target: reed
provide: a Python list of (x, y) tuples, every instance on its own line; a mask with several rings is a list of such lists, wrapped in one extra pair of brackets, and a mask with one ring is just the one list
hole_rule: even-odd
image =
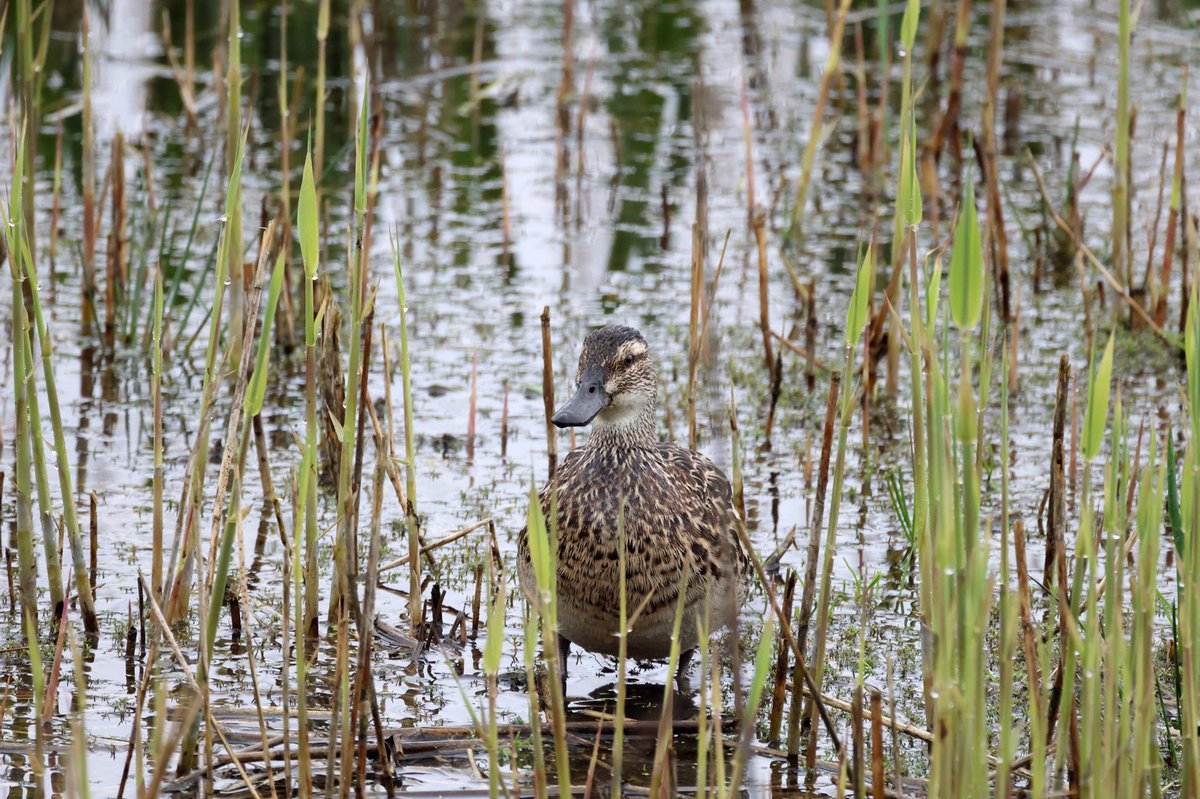
[(410, 626), (414, 634), (423, 626), (421, 591), (420, 536), (416, 506), (416, 469), (413, 420), (411, 374), (411, 363), (409, 355), (407, 309), (398, 244), (393, 237), (392, 245), (393, 265), (399, 301), (401, 337), (400, 346), (400, 364), (403, 392), (406, 487), (407, 505), (405, 514), (408, 544), (409, 570), (410, 575), (408, 600)]
[[(9, 257), (12, 280), (12, 327), (14, 386), (14, 404), (16, 420), (16, 535), (19, 569), (18, 588), (22, 629), (24, 630), (35, 686), (35, 696), (41, 696), (38, 684), (42, 676), (37, 627), (38, 622), (37, 571), (33, 542), (34, 528), (31, 477), (32, 471), (32, 456), (28, 382), (28, 355), (29, 329), (21, 288), (24, 278), (20, 270), (21, 258)], [(11, 229), (19, 222), (5, 213), (6, 228)]]
[(349, 324), (349, 346), (344, 410), (339, 429), (341, 440), (337, 489), (338, 531), (334, 548), (334, 589), (332, 594), (343, 617), (353, 599), (350, 556), (355, 549), (357, 479), (355, 473), (355, 459), (357, 444), (359, 386), (363, 369), (363, 335), (371, 326), (364, 323), (369, 311), (366, 289), (367, 254), (362, 245), (367, 212), (366, 193), (367, 131), (369, 84), (365, 82), (355, 141), (354, 228), (347, 258), (349, 264), (348, 287), (350, 305)]
[(227, 42), (228, 71), (225, 82), (226, 94), (226, 106), (225, 169), (232, 201), (228, 210), (225, 234), (227, 238), (226, 253), (228, 260), (226, 271), (230, 282), (227, 333), (228, 357), (235, 362), (239, 359), (244, 340), (243, 327), (245, 323), (245, 290), (243, 273), (242, 199), (240, 173), (234, 169), (239, 151), (239, 137), (242, 133), (241, 106), (241, 25), (240, 0), (231, 0), (228, 7)]
[[(1200, 651), (1200, 547), (1195, 536), (1200, 527), (1200, 465), (1189, 447), (1184, 458), (1180, 483), (1182, 488), (1181, 516), (1184, 545), (1176, 555), (1180, 581), (1178, 597), (1180, 639), (1177, 643), (1180, 653), (1181, 676), (1179, 696), (1181, 700), (1181, 769), (1185, 791), (1193, 793), (1200, 789)], [(1185, 334), (1185, 348), (1187, 371), (1187, 393), (1191, 442), (1200, 441), (1200, 321), (1197, 317), (1196, 289), (1194, 287)]]
[(560, 662), (560, 643), (558, 635), (557, 606), (558, 554), (556, 514), (557, 510), (556, 499), (551, 496), (551, 512), (548, 516), (543, 514), (541, 501), (535, 488), (531, 484), (527, 520), (530, 557), (534, 570), (537, 593), (534, 606), (540, 625), (541, 638), (549, 679), (551, 721), (553, 726), (555, 763), (560, 796), (569, 794), (571, 783), (566, 731), (563, 670), (566, 666)]
[[(614, 713), (616, 720), (613, 737), (611, 794), (614, 799), (620, 799), (623, 785), (624, 728), (627, 686), (627, 638), (629, 630), (628, 619), (627, 550), (624, 516), (623, 510), (619, 513), (617, 522), (618, 584), (618, 618), (617, 691)], [(705, 741), (702, 729), (700, 736), (701, 753), (697, 773), (703, 774), (703, 756)], [(701, 636), (702, 666), (706, 665), (707, 647), (705, 636)], [(705, 718), (702, 712), (700, 718), (702, 724)]]
[(82, 10), (81, 30), (82, 92), (81, 125), (81, 189), (83, 206), (82, 221), (82, 273), (81, 328), (85, 334), (89, 333), (95, 318), (96, 285), (95, 272), (95, 251), (97, 232), (95, 153), (92, 93), (90, 18), (89, 5), (85, 3)]
[(303, 265), (305, 344), (305, 437), (298, 481), (291, 568), (295, 598), (295, 636), (298, 738), (299, 794), (304, 799), (310, 796), (312, 791), (308, 736), (307, 680), (308, 660), (306, 642), (318, 635), (317, 607), (319, 599), (317, 548), (318, 531), (317, 520), (317, 442), (316, 358), (318, 315), (314, 305), (314, 286), (320, 266), (320, 248), (317, 194), (310, 149), (306, 156), (297, 206), (297, 229)]
[(318, 181), (324, 178), (325, 152), (325, 126), (326, 74), (326, 52), (330, 23), (330, 0), (319, 0), (316, 34), (318, 49), (318, 62), (316, 82), (314, 131), (315, 130), (315, 174)]
[(484, 671), (487, 682), (488, 706), (488, 723), (485, 728), (485, 740), (487, 745), (489, 762), (489, 799), (497, 799), (501, 793), (497, 709), (498, 676), (501, 657), (503, 652), (505, 611), (507, 598), (506, 580), (502, 576), (498, 585), (493, 586), (491, 591), (492, 597), (489, 608), (486, 626), (486, 637), (483, 660)]
[[(813, 689), (817, 695), (821, 692), (825, 664), (832, 597), (832, 580), (840, 507), (843, 494), (847, 437), (854, 410), (856, 392), (852, 389), (853, 355), (867, 320), (867, 310), (874, 279), (874, 260), (872, 248), (868, 247), (860, 259), (856, 273), (856, 281), (847, 316), (845, 339), (845, 357), (840, 384), (847, 387), (840, 400), (837, 447), (833, 471), (833, 485), (821, 568), (815, 639), (812, 652), (808, 662), (814, 664), (812, 669)], [(811, 771), (816, 764), (817, 711), (820, 705), (815, 699), (810, 704), (810, 732), (805, 764)], [(814, 517), (814, 525), (818, 525), (821, 519)]]
[(1131, 15), (1129, 0), (1119, 0), (1118, 21), (1118, 74), (1114, 160), (1114, 177), (1112, 191), (1112, 226), (1111, 231), (1113, 272), (1127, 289), (1132, 286), (1132, 260), (1129, 248), (1128, 227), (1127, 223), (1130, 197), (1128, 188), (1130, 135), (1129, 81), (1130, 63)]

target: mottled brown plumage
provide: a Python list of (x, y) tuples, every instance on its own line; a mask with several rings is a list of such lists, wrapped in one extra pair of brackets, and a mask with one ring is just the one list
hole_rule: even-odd
[[(630, 658), (660, 658), (669, 655), (678, 589), (686, 590), (679, 648), (688, 652), (698, 644), (697, 614), (703, 614), (707, 595), (713, 631), (734, 621), (745, 594), (750, 565), (739, 543), (729, 480), (704, 455), (659, 440), (656, 435), (657, 380), (644, 338), (633, 328), (610, 326), (589, 334), (581, 352), (574, 396), (552, 419), (560, 426), (594, 425), (587, 444), (569, 454), (540, 494), (543, 510), (549, 518), (552, 494), (557, 494), (558, 578), (558, 617), (561, 637), (592, 651), (617, 654), (619, 621), (619, 518), (624, 514), (628, 613), (635, 617), (626, 646)], [(526, 532), (522, 529), (518, 544), (518, 573), (527, 597), (536, 591)]]

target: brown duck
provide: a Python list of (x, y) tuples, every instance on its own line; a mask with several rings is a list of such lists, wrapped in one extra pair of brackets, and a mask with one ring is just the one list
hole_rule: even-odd
[[(549, 519), (551, 493), (557, 493), (557, 588), (560, 643), (564, 656), (572, 643), (596, 653), (618, 654), (619, 608), (619, 517), (623, 510), (626, 559), (627, 608), (633, 623), (627, 639), (627, 656), (637, 659), (661, 659), (669, 654), (679, 588), (685, 586), (679, 651), (688, 655), (699, 643), (698, 618), (703, 616), (708, 599), (712, 631), (733, 623), (746, 596), (749, 562), (740, 544), (730, 482), (706, 456), (670, 443), (659, 442), (656, 433), (657, 379), (646, 341), (636, 329), (610, 325), (587, 336), (579, 360), (574, 396), (551, 417), (558, 428), (593, 425), (587, 444), (569, 454), (540, 494), (542, 507)], [(531, 599), (537, 592), (525, 529), (518, 540), (518, 572), (523, 591)]]

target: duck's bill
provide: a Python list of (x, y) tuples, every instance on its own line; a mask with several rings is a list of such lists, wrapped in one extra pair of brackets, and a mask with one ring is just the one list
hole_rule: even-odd
[(595, 417), (609, 402), (609, 397), (604, 390), (602, 374), (598, 372), (584, 374), (574, 395), (551, 418), (552, 423), (560, 428), (584, 426), (590, 423)]

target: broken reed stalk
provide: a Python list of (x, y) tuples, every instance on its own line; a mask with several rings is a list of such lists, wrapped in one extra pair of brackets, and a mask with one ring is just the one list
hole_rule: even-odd
[(769, 310), (769, 274), (767, 258), (766, 229), (765, 212), (759, 207), (752, 212), (751, 223), (756, 243), (758, 271), (759, 322), (763, 343), (764, 361), (768, 374), (773, 384), (775, 379), (775, 358), (773, 350)]
[[(778, 740), (781, 730), (787, 680), (788, 666), (788, 651), (784, 643), (780, 642), (776, 658), (768, 732), (768, 740), (773, 741)], [(797, 573), (790, 569), (785, 586), (783, 600), (783, 612), (789, 619), (792, 615), (795, 586), (797, 581)]]
[[(816, 664), (813, 678), (813, 692), (819, 694), (821, 690), (832, 596), (832, 576), (844, 475), (846, 442), (854, 407), (854, 391), (848, 388), (842, 395), (839, 417), (837, 450), (833, 474), (833, 490), (821, 569), (819, 603), (816, 620), (816, 635), (812, 656), (808, 662)], [(810, 716), (812, 720), (806, 764), (810, 770), (815, 767), (817, 727), (815, 713), (820, 704), (814, 703)], [(847, 347), (842, 382), (849, 385), (853, 367), (853, 347)], [(814, 518), (814, 526), (819, 525), (821, 520)]]

